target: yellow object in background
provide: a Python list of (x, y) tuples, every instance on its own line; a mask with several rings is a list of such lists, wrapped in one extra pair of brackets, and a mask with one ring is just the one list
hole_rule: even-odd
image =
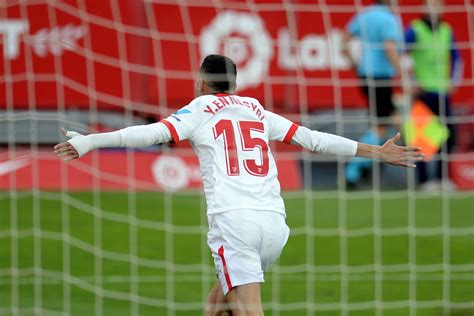
[(405, 140), (408, 145), (417, 146), (421, 147), (424, 154), (427, 160), (431, 159), (439, 150), (449, 137), (449, 131), (446, 125), (442, 124), (437, 117), (429, 108), (426, 104), (419, 100), (417, 100), (412, 106), (409, 119), (404, 123), (403, 128)]

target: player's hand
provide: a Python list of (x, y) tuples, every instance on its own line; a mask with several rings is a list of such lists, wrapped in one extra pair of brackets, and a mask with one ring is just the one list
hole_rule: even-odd
[(381, 160), (392, 165), (409, 167), (413, 168), (416, 167), (415, 162), (424, 160), (424, 155), (421, 151), (421, 147), (411, 146), (400, 146), (395, 143), (400, 139), (400, 133), (397, 133), (394, 137), (388, 140), (381, 146), (379, 151)]
[[(80, 157), (79, 153), (73, 145), (68, 141), (64, 142), (62, 142), (54, 146), (54, 153), (59, 157), (66, 161), (72, 160)], [(77, 137), (84, 137), (84, 136), (76, 132), (71, 131), (67, 131), (63, 128), (61, 128), (61, 133), (65, 136), (71, 139)]]

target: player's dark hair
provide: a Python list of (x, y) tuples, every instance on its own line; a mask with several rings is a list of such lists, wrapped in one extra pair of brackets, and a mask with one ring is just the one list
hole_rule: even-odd
[(200, 71), (205, 82), (216, 92), (224, 92), (235, 89), (237, 72), (236, 66), (234, 62), (229, 58), (225, 56), (214, 54), (205, 57), (200, 67)]

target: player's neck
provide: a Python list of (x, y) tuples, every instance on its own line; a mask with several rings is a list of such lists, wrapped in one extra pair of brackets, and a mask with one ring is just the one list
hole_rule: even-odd
[(227, 96), (231, 94), (232, 93), (230, 93), (227, 91), (223, 92), (217, 92), (211, 93), (214, 95), (218, 97)]

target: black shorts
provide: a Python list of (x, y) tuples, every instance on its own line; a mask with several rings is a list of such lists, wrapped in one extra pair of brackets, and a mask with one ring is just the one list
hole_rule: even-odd
[(391, 116), (395, 109), (392, 100), (393, 89), (392, 87), (391, 78), (374, 78), (368, 79), (362, 76), (361, 81), (361, 89), (364, 94), (368, 98), (369, 111), (370, 115), (380, 117), (386, 117)]

